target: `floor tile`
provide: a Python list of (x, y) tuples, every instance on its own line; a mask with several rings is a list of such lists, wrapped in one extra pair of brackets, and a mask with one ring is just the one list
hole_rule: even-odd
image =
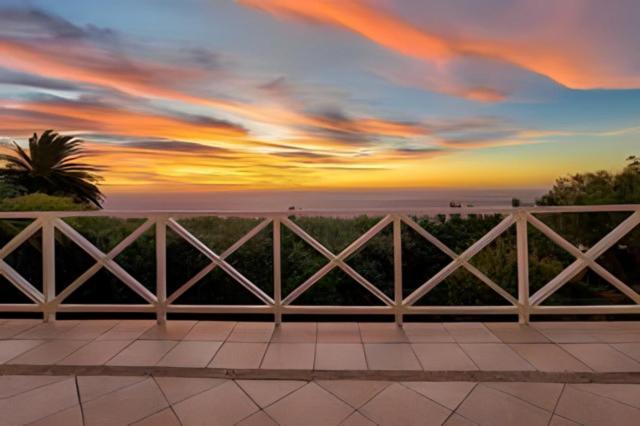
[(162, 324), (156, 324), (151, 327), (140, 336), (139, 339), (152, 340), (181, 340), (187, 336), (191, 329), (196, 325), (196, 321), (172, 320)]
[(394, 383), (381, 392), (359, 410), (368, 418), (379, 424), (386, 425), (441, 425), (445, 420), (450, 415), (451, 411), (440, 405), (422, 396), (416, 392), (398, 384)]
[(156, 324), (156, 322), (152, 320), (122, 320), (115, 326), (97, 338), (97, 340), (133, 340), (138, 338), (149, 328)]
[(359, 380), (320, 380), (316, 383), (351, 406), (355, 409), (359, 408), (388, 386), (390, 385), (390, 382), (381, 381)]
[(181, 367), (203, 368), (207, 366), (213, 358), (215, 354), (222, 344), (222, 342), (206, 341), (182, 341), (172, 348), (157, 364), (158, 366)]
[(529, 425), (547, 425), (551, 416), (551, 413), (517, 398), (483, 385), (480, 383), (462, 403), (456, 412), (464, 417), (481, 424), (491, 425), (496, 424), (528, 426)]
[(526, 401), (547, 411), (553, 412), (564, 385), (557, 383), (539, 383), (517, 382), (492, 382), (490, 383), (484, 383), (484, 385), (516, 397), (522, 400)]
[(367, 370), (367, 365), (363, 345), (359, 343), (319, 343), (316, 345), (315, 370)]
[(516, 353), (507, 345), (500, 343), (467, 343), (460, 345), (462, 349), (474, 362), (481, 370), (494, 371), (500, 371), (515, 370), (519, 371), (534, 370), (534, 367)]
[(268, 406), (305, 385), (308, 382), (302, 381), (280, 380), (237, 380), (236, 383), (250, 396), (252, 400), (262, 408), (264, 408)]
[(209, 390), (226, 382), (226, 379), (208, 378), (197, 378), (161, 377), (155, 377), (156, 382), (171, 405), (202, 392)]
[(354, 412), (341, 423), (339, 424), (342, 426), (375, 426), (375, 423), (367, 418), (359, 412)]
[(167, 407), (168, 404), (160, 389), (152, 378), (148, 378), (142, 382), (123, 388), (87, 402), (83, 404), (83, 409), (85, 421), (87, 426), (98, 425), (119, 425), (132, 423), (145, 418)]
[(615, 329), (613, 330), (603, 330), (595, 331), (591, 333), (595, 338), (601, 342), (606, 343), (640, 343), (640, 330), (636, 331), (623, 329), (624, 330), (619, 330)]
[(619, 351), (639, 362), (640, 362), (640, 343), (617, 343), (610, 345)]
[(1, 324), (0, 325), (0, 339), (6, 339), (13, 338), (18, 335), (43, 323), (41, 320), (31, 319), (22, 319), (20, 320), (9, 320)]
[(409, 341), (402, 327), (401, 327), (394, 323), (359, 323), (359, 325), (362, 341), (365, 343), (405, 343)]
[(2, 340), (0, 343), (0, 365), (34, 348), (46, 342), (45, 340)]
[(261, 365), (262, 369), (313, 369), (315, 354), (315, 344), (311, 343), (271, 343), (268, 347)]
[(88, 341), (72, 340), (51, 340), (39, 345), (32, 349), (7, 362), (10, 364), (28, 364), (41, 365), (54, 364), (68, 356), (88, 343)]
[(360, 331), (357, 323), (318, 323), (317, 336), (317, 341), (320, 343), (361, 343)]
[(223, 384), (178, 403), (173, 406), (174, 410), (178, 416), (182, 424), (186, 426), (194, 426), (199, 425), (206, 426), (234, 424), (246, 418), (259, 410), (259, 409), (241, 389), (232, 381), (228, 381)]
[(640, 409), (640, 384), (602, 384), (591, 383), (587, 384), (577, 384), (571, 385), (576, 389), (589, 392), (621, 402), (635, 407)]
[(78, 325), (61, 334), (58, 338), (67, 339), (88, 340), (95, 339), (117, 325), (120, 321), (116, 320), (82, 320)]
[(365, 352), (368, 366), (370, 370), (423, 370), (410, 344), (404, 343), (397, 343), (395, 344), (365, 344)]
[(550, 341), (546, 337), (533, 327), (525, 325), (521, 325), (516, 323), (484, 323), (487, 328), (504, 343), (547, 343)]
[(501, 341), (486, 327), (481, 323), (444, 323), (444, 326), (457, 343), (497, 343)]
[(77, 381), (80, 398), (83, 403), (100, 397), (107, 394), (144, 381), (148, 377), (142, 376), (78, 376)]
[(66, 320), (64, 321), (54, 321), (37, 325), (13, 337), (15, 338), (20, 339), (56, 339), (73, 328), (79, 325), (81, 321), (72, 321)]
[(131, 426), (181, 426), (180, 422), (175, 414), (171, 408), (167, 408), (143, 419), (131, 424)]
[(602, 371), (613, 372), (620, 371), (624, 372), (633, 371), (640, 371), (640, 363), (628, 357), (607, 344), (564, 344), (560, 346), (595, 371)]
[(184, 340), (211, 341), (225, 341), (236, 324), (235, 322), (219, 321), (200, 321), (194, 325), (184, 338)]
[(270, 322), (238, 322), (226, 340), (229, 342), (240, 342), (263, 343), (268, 343), (270, 340), (274, 330), (274, 324)]
[(474, 382), (404, 382), (403, 385), (440, 404), (451, 410), (455, 410), (476, 385)]
[(443, 324), (439, 323), (405, 323), (403, 327), (404, 331), (410, 342), (415, 343), (451, 343), (455, 341), (449, 332), (445, 328)]
[(590, 368), (556, 344), (511, 344), (510, 347), (539, 371), (554, 372), (574, 371), (575, 372), (592, 371)]
[(130, 341), (118, 340), (113, 341), (93, 341), (87, 344), (63, 359), (57, 362), (57, 364), (66, 365), (103, 365), (130, 344)]
[(446, 422), (442, 425), (447, 426), (474, 426), (478, 424), (458, 414), (454, 413), (445, 421)]
[(277, 423), (263, 411), (259, 411), (237, 423), (238, 426), (278, 426), (278, 423)]
[(460, 347), (457, 343), (420, 343), (413, 345), (414, 350), (421, 364), (425, 371), (441, 371), (448, 370), (461, 371), (478, 370), (478, 368), (474, 363)]
[(640, 410), (622, 403), (587, 392), (577, 389), (571, 385), (567, 385), (562, 394), (555, 412), (561, 416), (585, 425), (637, 425), (640, 414)]
[(178, 343), (174, 341), (152, 340), (140, 340), (134, 342), (109, 361), (107, 365), (134, 366), (153, 366)]
[(317, 336), (317, 323), (283, 323), (275, 327), (271, 340), (271, 342), (286, 343), (315, 343)]
[(6, 398), (44, 386), (70, 378), (67, 376), (39, 376), (17, 375), (7, 375), (5, 376), (0, 376), (0, 399)]
[(240, 343), (226, 342), (220, 348), (209, 365), (210, 368), (243, 369), (255, 369), (259, 368), (265, 352), (267, 348), (267, 343)]
[(58, 412), (29, 424), (29, 426), (83, 426), (83, 420), (80, 405), (77, 405)]
[(313, 382), (308, 384), (278, 401), (265, 409), (268, 415), (282, 425), (299, 425), (303, 424), (308, 426), (321, 425), (337, 425), (354, 411), (352, 408)]
[(549, 423), (549, 426), (579, 426), (579, 423), (566, 419), (557, 415), (553, 415)]
[(538, 329), (543, 334), (550, 340), (555, 343), (597, 343), (599, 340), (591, 334), (588, 330), (582, 329)]
[(5, 399), (0, 400), (0, 419), (4, 424), (13, 425), (20, 425), (39, 420), (79, 404), (74, 377), (31, 390)]

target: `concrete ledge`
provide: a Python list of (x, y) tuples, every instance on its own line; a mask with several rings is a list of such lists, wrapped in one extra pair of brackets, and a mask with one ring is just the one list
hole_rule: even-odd
[(236, 379), (299, 380), (372, 380), (395, 381), (431, 381), (440, 382), (449, 381), (498, 382), (538, 382), (561, 383), (613, 383), (640, 384), (640, 372), (551, 372), (529, 371), (406, 371), (384, 370), (340, 370), (246, 369), (241, 370), (206, 368), (115, 366), (25, 365), (14, 364), (10, 365), (0, 365), (0, 375), (65, 375), (88, 376), (138, 376), (147, 375), (171, 377), (194, 377)]

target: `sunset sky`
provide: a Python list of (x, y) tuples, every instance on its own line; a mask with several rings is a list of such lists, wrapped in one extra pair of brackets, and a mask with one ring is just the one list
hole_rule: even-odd
[(211, 0), (0, 0), (0, 140), (24, 142), (30, 134), (50, 128), (77, 135), (86, 141), (94, 162), (106, 166), (104, 186), (109, 191), (187, 191), (229, 189), (415, 188), (545, 187), (565, 173), (620, 168), (625, 158), (640, 151), (640, 0)]

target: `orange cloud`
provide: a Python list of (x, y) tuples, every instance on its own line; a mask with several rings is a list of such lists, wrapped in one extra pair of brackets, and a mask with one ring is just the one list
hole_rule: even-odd
[[(506, 62), (545, 76), (569, 88), (580, 89), (615, 88), (640, 88), (640, 74), (633, 68), (625, 70), (617, 64), (604, 58), (598, 48), (589, 49), (579, 48), (575, 44), (588, 44), (590, 40), (580, 40), (570, 47), (565, 43), (551, 44), (545, 41), (515, 37), (492, 39), (475, 36), (455, 36), (433, 33), (417, 27), (388, 11), (361, 0), (326, 1), (316, 0), (238, 0), (243, 4), (264, 10), (278, 16), (292, 16), (338, 26), (358, 34), (386, 48), (407, 56), (443, 64), (455, 57), (474, 56)], [(496, 99), (495, 94), (482, 91), (469, 93), (469, 97), (484, 100)]]

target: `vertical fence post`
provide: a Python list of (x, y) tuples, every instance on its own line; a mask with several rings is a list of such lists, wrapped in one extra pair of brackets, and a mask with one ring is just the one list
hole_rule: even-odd
[(156, 262), (156, 291), (157, 301), (156, 312), (158, 324), (165, 324), (167, 317), (166, 310), (167, 288), (167, 277), (166, 256), (167, 252), (166, 245), (166, 226), (168, 218), (164, 216), (161, 216), (157, 218), (155, 225)]
[(274, 320), (277, 326), (282, 323), (282, 314), (281, 310), (282, 302), (282, 291), (281, 284), (282, 286), (281, 267), (281, 222), (280, 218), (273, 218), (273, 267), (274, 299)]
[(517, 245), (518, 292), (519, 314), (519, 324), (529, 324), (529, 261), (526, 211), (520, 209), (517, 213), (516, 223)]
[(43, 218), (42, 235), (42, 270), (44, 303), (43, 308), (43, 321), (48, 322), (56, 319), (55, 306), (53, 302), (56, 296), (55, 281), (55, 234), (54, 217), (48, 214)]
[(394, 262), (394, 291), (395, 313), (395, 321), (397, 325), (402, 326), (403, 322), (403, 293), (402, 270), (402, 252), (401, 229), (401, 219), (399, 215), (394, 215), (393, 220), (393, 240)]

